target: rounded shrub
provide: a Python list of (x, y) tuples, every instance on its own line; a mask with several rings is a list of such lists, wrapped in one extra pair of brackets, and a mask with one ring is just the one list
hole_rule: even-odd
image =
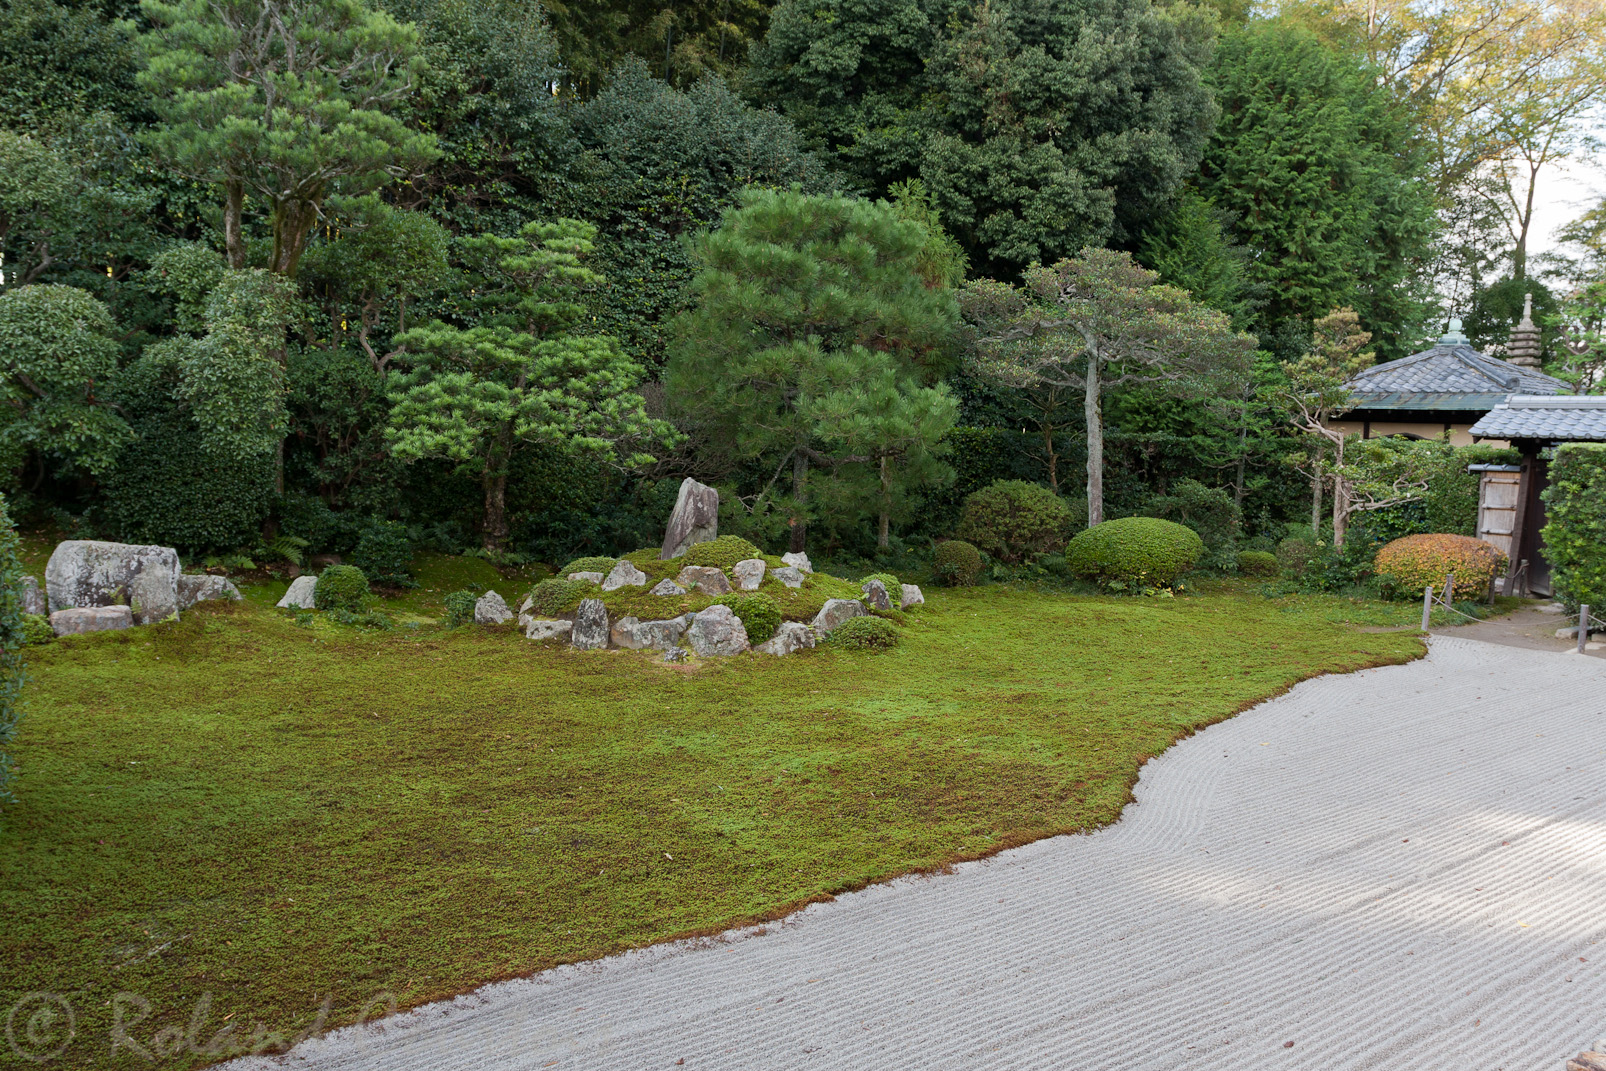
[(721, 536), (713, 540), (695, 544), (676, 560), (683, 565), (712, 566), (728, 571), (740, 561), (764, 557), (757, 546), (740, 536)]
[(325, 568), (318, 578), (314, 590), (314, 601), (316, 609), (323, 611), (339, 610), (359, 614), (365, 612), (369, 595), (369, 583), (367, 577), (359, 568), (349, 565), (330, 565)]
[(862, 616), (848, 620), (831, 631), (829, 638), (830, 644), (851, 650), (883, 650), (897, 647), (901, 635), (896, 626), (886, 619), (872, 616)]
[(973, 586), (982, 569), (981, 553), (973, 544), (960, 540), (947, 540), (937, 545), (934, 562), (934, 570), (944, 583), (957, 587)]
[(1107, 521), (1085, 531), (1072, 540), (1065, 553), (1067, 566), (1073, 575), (1095, 580), (1103, 585), (1119, 587), (1152, 585), (1168, 588), (1182, 575), (1192, 569), (1204, 553), (1204, 544), (1198, 534), (1184, 525), (1156, 518), (1132, 517)]
[(1238, 569), (1244, 576), (1276, 577), (1280, 575), (1281, 569), (1277, 556), (1268, 551), (1242, 551), (1237, 556)]
[(453, 628), (461, 627), (473, 622), (477, 597), (471, 590), (460, 590), (449, 594), (445, 597), (444, 604), (449, 626)]
[(590, 556), (572, 560), (556, 573), (559, 578), (566, 578), (577, 572), (601, 572), (606, 576), (614, 567), (620, 559), (608, 557)]
[(957, 535), (1006, 564), (1017, 564), (1063, 548), (1076, 522), (1070, 506), (1049, 488), (1021, 480), (999, 480), (965, 497)]
[(901, 582), (898, 577), (889, 573), (878, 572), (865, 576), (860, 582), (861, 587), (872, 580), (878, 580), (882, 582), (892, 600), (896, 603), (901, 594)]
[(745, 593), (729, 593), (714, 600), (715, 604), (728, 606), (741, 621), (748, 636), (749, 643), (755, 645), (765, 642), (774, 637), (782, 621), (782, 616), (778, 603), (770, 595), (758, 592)]
[(1297, 577), (1303, 574), (1316, 554), (1318, 549), (1314, 541), (1301, 537), (1291, 537), (1283, 540), (1277, 545), (1275, 556), (1279, 566), (1283, 571)]
[(1429, 583), (1437, 590), (1442, 588), (1448, 575), (1453, 575), (1455, 588), (1470, 594), (1484, 592), (1492, 579), (1504, 571), (1508, 557), (1491, 545), (1472, 537), (1447, 534), (1418, 534), (1397, 539), (1385, 545), (1377, 553), (1373, 569), (1386, 587), (1405, 595), (1420, 594)]
[(643, 567), (660, 562), (660, 548), (643, 548), (625, 555), (623, 559), (639, 567)]
[(405, 526), (395, 521), (375, 519), (363, 527), (351, 557), (351, 564), (360, 569), (374, 582), (404, 587), (416, 586), (411, 574), (411, 565), (414, 549)]
[(52, 642), (57, 638), (47, 616), (39, 614), (21, 614), (23, 644), (27, 646), (36, 646)]
[(585, 581), (576, 581), (561, 577), (540, 581), (529, 591), (530, 613), (537, 617), (550, 617), (575, 611), (582, 600), (590, 595), (596, 590), (595, 586)]

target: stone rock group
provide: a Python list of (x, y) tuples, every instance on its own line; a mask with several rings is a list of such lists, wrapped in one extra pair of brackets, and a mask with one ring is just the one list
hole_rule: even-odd
[(41, 593), (32, 577), (24, 580), (21, 593), (25, 613), (48, 613), (51, 626), (58, 636), (119, 629), (173, 619), (199, 601), (242, 598), (238, 589), (225, 578), (202, 574), (183, 574), (174, 548), (73, 539), (57, 545), (47, 564), (45, 592)]
[[(664, 651), (667, 661), (683, 661), (688, 649), (702, 657), (735, 655), (750, 651), (782, 657), (815, 646), (818, 641), (846, 621), (875, 609), (890, 610), (893, 604), (883, 582), (871, 579), (862, 586), (863, 599), (829, 599), (810, 623), (782, 622), (773, 638), (753, 646), (742, 622), (730, 608), (718, 604), (671, 618), (644, 620), (632, 615), (613, 620), (601, 599), (584, 599), (573, 614), (550, 619), (532, 616), (529, 598), (521, 605), (516, 619), (529, 640), (561, 640), (580, 650), (617, 649)], [(770, 569), (762, 559), (749, 559), (736, 563), (729, 575), (713, 566), (685, 566), (674, 580), (661, 580), (648, 594), (664, 597), (681, 596), (694, 589), (715, 597), (737, 590), (756, 591), (766, 575), (792, 588), (799, 587), (812, 568), (805, 554), (784, 555), (787, 565)], [(626, 586), (645, 586), (648, 577), (628, 561), (620, 561), (605, 578), (600, 572), (571, 573), (569, 579), (590, 581), (609, 591)], [(900, 593), (900, 609), (925, 602), (918, 586), (904, 584)], [(476, 621), (499, 624), (507, 618), (488, 615), (482, 620), (479, 610), (492, 599), (506, 612), (500, 598), (489, 591), (477, 606)]]

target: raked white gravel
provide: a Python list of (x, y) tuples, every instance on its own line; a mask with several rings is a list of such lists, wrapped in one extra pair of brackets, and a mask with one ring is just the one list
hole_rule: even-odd
[(1606, 665), (1599, 660), (1435, 637), (1428, 658), (1409, 665), (1320, 678), (1177, 745), (1144, 768), (1136, 799), (1117, 824), (1090, 835), (1051, 838), (944, 875), (895, 881), (804, 910), (783, 923), (559, 969), (303, 1043), (287, 1057), (236, 1060), (232, 1071), (278, 1068), (404, 1071), (523, 1071), (527, 1069), (1077, 1069), (1393, 1069), (1397, 1071), (1551, 1071), (1606, 1030)]

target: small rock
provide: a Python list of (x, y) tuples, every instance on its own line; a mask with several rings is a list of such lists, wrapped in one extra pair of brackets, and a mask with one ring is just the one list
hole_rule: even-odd
[(199, 601), (228, 600), (238, 601), (242, 599), (242, 595), (234, 584), (224, 577), (205, 574), (188, 574), (179, 576), (176, 583), (177, 601), (179, 611), (187, 610)]
[(522, 623), (522, 618), (527, 615), (533, 604), (533, 598), (528, 594), (520, 605), (518, 612)]
[(151, 562), (129, 579), (128, 588), (129, 603), (135, 624), (146, 625), (178, 618), (177, 576), (165, 563)]
[(732, 610), (728, 606), (712, 605), (696, 614), (685, 635), (690, 647), (701, 656), (733, 656), (749, 650), (749, 643), (745, 628)]
[(806, 574), (812, 574), (813, 570), (811, 563), (806, 553), (802, 552), (789, 552), (781, 556), (782, 561), (788, 565), (796, 568)]
[(604, 574), (599, 571), (582, 571), (569, 574), (567, 579), (572, 581), (577, 580), (599, 585), (604, 581)]
[(132, 610), (127, 606), (69, 608), (56, 611), (48, 617), (52, 628), (57, 636), (73, 635), (99, 631), (128, 629), (134, 625)]
[(524, 624), (526, 638), (532, 640), (547, 640), (551, 639), (568, 640), (572, 635), (573, 622), (567, 620), (555, 619), (521, 618), (521, 623)]
[(610, 639), (609, 617), (605, 606), (602, 601), (595, 599), (585, 599), (580, 604), (576, 613), (570, 640), (575, 648), (583, 650), (604, 649), (608, 647)]
[(676, 646), (688, 626), (688, 622), (682, 617), (660, 620), (640, 621), (633, 616), (627, 616), (614, 623), (610, 629), (612, 643), (618, 647), (635, 650), (650, 649), (668, 650)]
[(1606, 1052), (1599, 1051), (1579, 1052), (1581, 1053), (1566, 1062), (1565, 1071), (1606, 1071)]
[(765, 575), (767, 567), (765, 562), (761, 559), (748, 559), (737, 562), (733, 567), (731, 575), (735, 579), (738, 589), (745, 591), (753, 591), (758, 589)]
[(909, 584), (901, 584), (900, 609), (907, 609), (912, 606), (924, 604), (923, 594), (917, 585)]
[(716, 567), (706, 566), (685, 566), (676, 577), (676, 583), (688, 590), (696, 588), (711, 596), (717, 597), (728, 593), (732, 590), (729, 580), (723, 571)]
[(664, 654), (663, 661), (674, 663), (682, 662), (686, 661), (689, 656), (689, 652), (684, 648), (676, 646), (668, 649)]
[(784, 584), (786, 587), (794, 589), (801, 587), (805, 578), (803, 572), (792, 566), (782, 566), (784, 567), (770, 569), (768, 575)]
[(677, 596), (685, 595), (687, 590), (669, 578), (661, 581), (650, 590), (649, 594), (662, 597)]
[(280, 608), (297, 608), (310, 610), (315, 608), (314, 597), (317, 580), (315, 575), (305, 575), (296, 578), (292, 581), (286, 593), (276, 605)]
[(774, 637), (752, 649), (756, 652), (778, 656), (788, 655), (800, 650), (816, 647), (815, 637), (810, 627), (799, 622), (788, 621), (781, 624)]
[(1565, 639), (1575, 639), (1578, 631), (1577, 626), (1562, 628), (1555, 630), (1555, 637)]
[(719, 496), (717, 490), (688, 477), (683, 480), (677, 495), (677, 500), (667, 524), (660, 555), (661, 561), (681, 556), (695, 543), (712, 540), (717, 537)]
[(509, 609), (504, 599), (495, 590), (489, 590), (476, 600), (474, 618), (476, 624), (487, 625), (499, 625), (513, 619), (514, 615)]
[(889, 595), (883, 582), (878, 579), (870, 579), (861, 586), (861, 590), (864, 594), (864, 601), (870, 608), (879, 610), (888, 611), (892, 608)]
[(859, 616), (865, 616), (867, 612), (863, 604), (858, 600), (844, 599), (832, 599), (827, 601), (811, 623), (812, 627), (817, 634), (825, 635), (846, 621)]
[(646, 574), (629, 561), (620, 560), (601, 583), (603, 591), (612, 591), (624, 586), (644, 586), (648, 578)]
[(18, 589), (23, 613), (44, 615), (48, 611), (46, 599), (37, 579), (32, 576), (23, 576)]

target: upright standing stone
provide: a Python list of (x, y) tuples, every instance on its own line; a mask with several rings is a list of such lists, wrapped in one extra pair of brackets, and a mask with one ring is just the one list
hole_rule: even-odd
[(318, 577), (314, 575), (304, 575), (293, 579), (286, 593), (276, 605), (279, 608), (306, 609), (315, 609), (315, 590)]
[(30, 575), (22, 577), (19, 587), (19, 594), (23, 613), (43, 615), (49, 613), (44, 594), (39, 585), (37, 579)]
[(128, 581), (128, 600), (135, 624), (145, 625), (178, 618), (177, 575), (162, 562), (150, 562)]
[(731, 575), (740, 590), (747, 591), (753, 591), (758, 589), (766, 573), (766, 563), (761, 559), (748, 559), (737, 562), (732, 568)]
[(715, 539), (717, 535), (717, 521), (719, 498), (717, 490), (688, 477), (681, 484), (676, 503), (666, 528), (660, 559), (667, 560), (682, 555), (694, 544)]
[(608, 613), (603, 601), (595, 599), (584, 599), (576, 610), (571, 642), (575, 648), (585, 650), (608, 648), (610, 640), (610, 626)]
[(483, 625), (498, 625), (513, 619), (513, 614), (502, 597), (493, 590), (489, 590), (476, 600), (474, 616), (475, 623)]
[(787, 565), (798, 569), (802, 572), (808, 574), (813, 572), (810, 560), (805, 552), (788, 552), (781, 556), (782, 561)]
[(176, 603), (176, 579), (180, 572), (179, 557), (173, 548), (150, 545), (134, 545), (88, 540), (72, 540), (59, 543), (46, 566), (46, 589), (50, 609), (127, 604), (130, 582), (149, 566), (165, 566), (167, 583), (175, 589), (165, 601)]
[(864, 601), (869, 608), (886, 611), (892, 609), (890, 598), (884, 583), (878, 579), (870, 579), (861, 585), (861, 590), (864, 594)]
[(924, 604), (923, 593), (917, 585), (909, 584), (901, 584), (900, 609), (907, 609), (913, 606)]

